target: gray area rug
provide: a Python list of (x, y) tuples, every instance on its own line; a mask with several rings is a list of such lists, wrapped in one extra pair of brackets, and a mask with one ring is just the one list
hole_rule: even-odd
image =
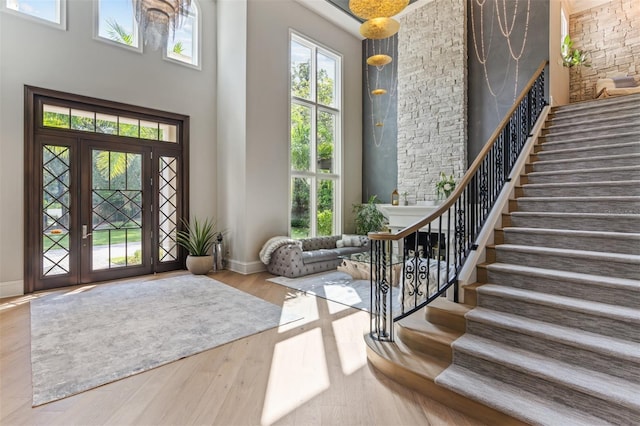
[[(296, 278), (276, 277), (268, 279), (269, 281), (329, 300), (361, 310), (370, 311), (370, 301), (371, 293), (369, 280), (355, 280), (349, 274), (338, 271), (328, 271), (323, 273), (314, 274)], [(395, 296), (397, 291), (395, 288), (392, 308), (394, 312), (400, 312), (400, 304)]]
[(204, 276), (184, 275), (152, 281), (140, 281), (98, 286), (83, 292), (59, 292), (31, 301), (31, 347), (33, 398), (34, 406), (60, 399), (215, 347), (297, 319), (290, 315), (284, 315), (280, 307)]

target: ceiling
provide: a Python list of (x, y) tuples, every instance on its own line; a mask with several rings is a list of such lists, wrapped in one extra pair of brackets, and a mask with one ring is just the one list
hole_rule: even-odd
[(584, 11), (610, 2), (612, 0), (567, 0), (569, 5), (570, 11), (569, 13), (572, 14)]

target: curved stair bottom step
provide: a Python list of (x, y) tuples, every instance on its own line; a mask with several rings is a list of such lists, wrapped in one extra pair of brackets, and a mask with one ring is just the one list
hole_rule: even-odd
[(519, 426), (528, 424), (509, 415), (468, 398), (435, 383), (435, 379), (446, 367), (441, 361), (424, 356), (418, 356), (406, 352), (394, 343), (376, 341), (366, 334), (365, 339), (367, 346), (367, 356), (369, 361), (374, 368), (390, 379), (425, 396), (464, 414), (477, 419), (489, 425)]
[(533, 394), (476, 373), (458, 366), (451, 366), (435, 379), (436, 383), (453, 391), (458, 392), (467, 397), (509, 414), (528, 424), (537, 425), (589, 426), (612, 425), (603, 419), (594, 417)]

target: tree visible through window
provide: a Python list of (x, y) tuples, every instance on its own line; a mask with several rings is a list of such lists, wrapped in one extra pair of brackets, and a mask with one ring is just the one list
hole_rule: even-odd
[(291, 170), (291, 215), (290, 232), (293, 237), (300, 238), (310, 236), (332, 235), (340, 232), (340, 218), (341, 206), (339, 194), (340, 184), (339, 163), (340, 131), (341, 116), (339, 95), (340, 57), (308, 40), (292, 33), (290, 42), (291, 120), (290, 148)]

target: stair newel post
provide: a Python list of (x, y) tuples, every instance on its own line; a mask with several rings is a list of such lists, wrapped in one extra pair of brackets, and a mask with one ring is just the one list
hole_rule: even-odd
[(390, 275), (387, 270), (388, 259), (391, 259), (392, 241), (380, 240), (372, 240), (370, 267), (371, 271), (370, 278), (371, 292), (373, 300), (371, 314), (371, 333), (372, 337), (379, 341), (393, 341), (393, 314), (391, 310), (391, 286), (389, 281)]

